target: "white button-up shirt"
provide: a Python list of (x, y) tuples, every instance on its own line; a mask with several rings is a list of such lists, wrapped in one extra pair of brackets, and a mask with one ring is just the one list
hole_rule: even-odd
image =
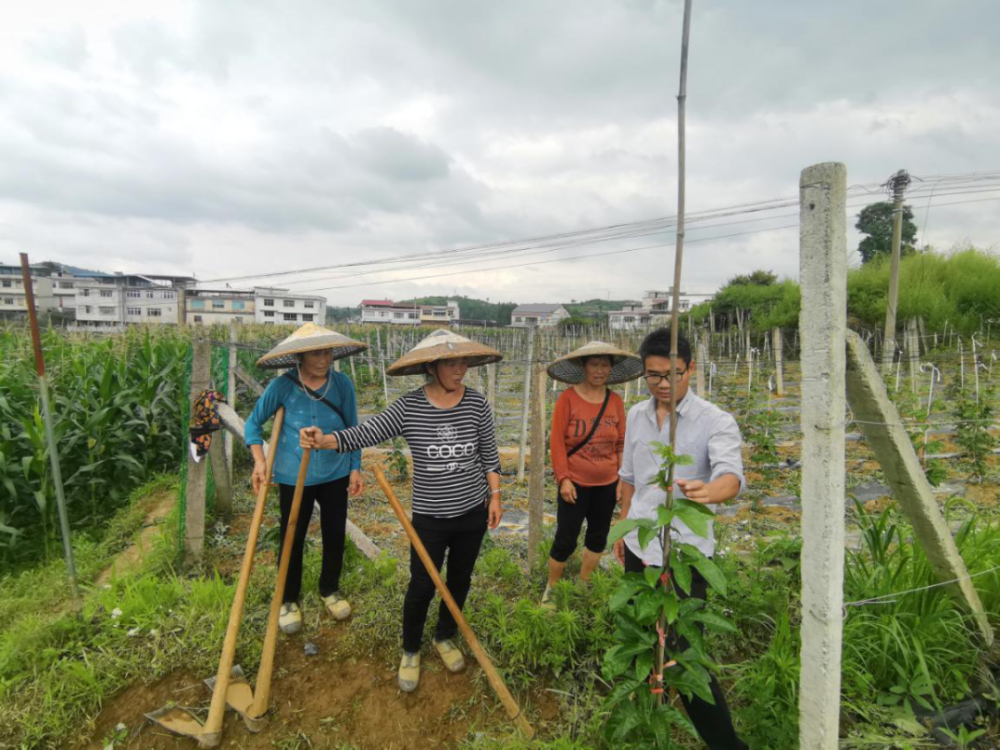
[[(695, 463), (675, 466), (675, 478), (711, 482), (726, 474), (733, 474), (739, 479), (741, 492), (745, 485), (742, 460), (742, 437), (733, 416), (689, 391), (677, 407), (678, 416), (676, 453), (690, 455)], [(665, 419), (661, 430), (657, 422), (655, 397), (629, 409), (620, 478), (635, 487), (628, 515), (632, 519), (656, 519), (658, 507), (665, 503), (665, 492), (654, 483), (660, 467), (660, 459), (649, 446), (654, 440), (669, 445), (669, 418)], [(672, 540), (693, 545), (707, 556), (712, 556), (715, 548), (714, 525), (710, 520), (707, 538), (696, 535), (682, 520), (674, 519), (671, 529)], [(658, 537), (653, 539), (644, 550), (639, 546), (637, 530), (625, 536), (627, 547), (648, 565), (662, 565), (662, 546)], [(675, 484), (674, 497), (683, 497), (681, 490)]]

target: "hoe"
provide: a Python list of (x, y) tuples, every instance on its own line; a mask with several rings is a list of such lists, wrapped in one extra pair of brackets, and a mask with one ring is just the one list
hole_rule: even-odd
[(258, 493), (218, 669), (216, 676), (204, 681), (213, 694), (207, 719), (203, 724), (187, 710), (179, 707), (169, 707), (147, 714), (148, 719), (171, 732), (196, 739), (200, 748), (214, 748), (221, 743), (224, 714), (227, 707), (239, 713), (250, 731), (257, 732), (263, 729), (265, 715), (268, 709), (280, 610), (311, 452), (307, 448), (303, 453), (282, 550), (257, 679), (257, 692), (252, 690), (241, 668), (233, 665), (236, 642), (259, 533), (284, 416), (283, 407), (276, 414), (272, 436), (272, 448), (267, 456), (266, 479)]

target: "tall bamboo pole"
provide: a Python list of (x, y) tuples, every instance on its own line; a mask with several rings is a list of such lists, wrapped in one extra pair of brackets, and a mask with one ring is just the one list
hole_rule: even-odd
[(44, 355), (41, 344), (30, 266), (27, 253), (20, 253), (23, 283), (25, 291), (25, 298), (33, 344), (47, 446), (51, 465), (62, 539), (70, 586), (74, 597), (79, 599), (80, 595), (72, 546), (59, 457), (54, 431), (45, 368)]
[[(692, 0), (685, 0), (683, 23), (679, 92), (677, 96), (678, 108), (678, 195), (677, 226), (671, 308), (671, 351), (669, 437), (671, 448), (676, 447), (677, 417), (677, 374), (679, 327), (679, 303), (685, 230), (686, 144), (686, 100), (687, 76)], [(670, 525), (661, 529), (662, 566), (665, 573), (669, 568), (671, 547), (670, 542)], [(658, 684), (662, 684), (663, 678), (665, 641), (659, 638), (656, 649), (655, 669)], [(667, 478), (668, 490), (665, 495), (665, 506), (669, 509), (673, 504), (674, 465), (670, 465)], [(659, 632), (666, 632), (668, 625), (665, 614), (661, 612), (659, 619)], [(664, 701), (667, 695), (663, 692), (659, 694), (659, 701)]]

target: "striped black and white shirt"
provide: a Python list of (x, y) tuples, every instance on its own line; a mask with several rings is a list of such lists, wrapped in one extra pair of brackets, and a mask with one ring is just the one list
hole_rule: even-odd
[(466, 386), (462, 400), (453, 407), (444, 409), (431, 405), (422, 388), (409, 392), (398, 399), (381, 414), (358, 426), (334, 433), (338, 442), (338, 451), (347, 452), (373, 446), (399, 436), (407, 441), (413, 457), (413, 513), (448, 518), (462, 515), (484, 505), (489, 500), (490, 491), (486, 476), (488, 472), (500, 472), (500, 464), (491, 408), (482, 394)]

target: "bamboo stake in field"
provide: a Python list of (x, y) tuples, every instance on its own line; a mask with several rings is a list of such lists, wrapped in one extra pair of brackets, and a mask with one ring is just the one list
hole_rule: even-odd
[(35, 362), (41, 400), (41, 408), (45, 431), (47, 445), (52, 471), (55, 494), (69, 581), (72, 593), (75, 599), (79, 600), (80, 596), (70, 533), (58, 450), (56, 444), (43, 354), (35, 305), (31, 272), (27, 253), (20, 253), (23, 283), (33, 345)]
[(509, 716), (528, 739), (534, 737), (534, 729), (523, 715), (520, 707), (512, 696), (470, 627), (461, 610), (455, 601), (420, 538), (386, 478), (381, 466), (375, 464), (374, 471), (377, 480), (413, 546), (433, 581), (439, 594), (451, 613), (462, 634), (495, 692), (503, 704)]
[[(676, 447), (677, 417), (677, 374), (679, 331), (679, 303), (685, 229), (686, 145), (686, 104), (687, 66), (690, 31), (692, 0), (685, 0), (683, 22), (679, 93), (677, 97), (678, 105), (678, 197), (677, 226), (671, 308), (671, 349), (669, 439), (671, 447)], [(670, 524), (661, 529), (662, 559), (662, 570), (669, 570), (671, 549)], [(659, 684), (663, 682), (665, 639), (660, 638), (657, 642), (654, 666), (656, 677)], [(669, 510), (673, 504), (674, 466), (672, 462), (668, 469), (667, 484), (669, 489), (665, 494), (665, 505)], [(659, 631), (665, 633), (669, 626), (662, 611), (658, 619)], [(666, 699), (666, 691), (658, 695), (661, 703)]]

